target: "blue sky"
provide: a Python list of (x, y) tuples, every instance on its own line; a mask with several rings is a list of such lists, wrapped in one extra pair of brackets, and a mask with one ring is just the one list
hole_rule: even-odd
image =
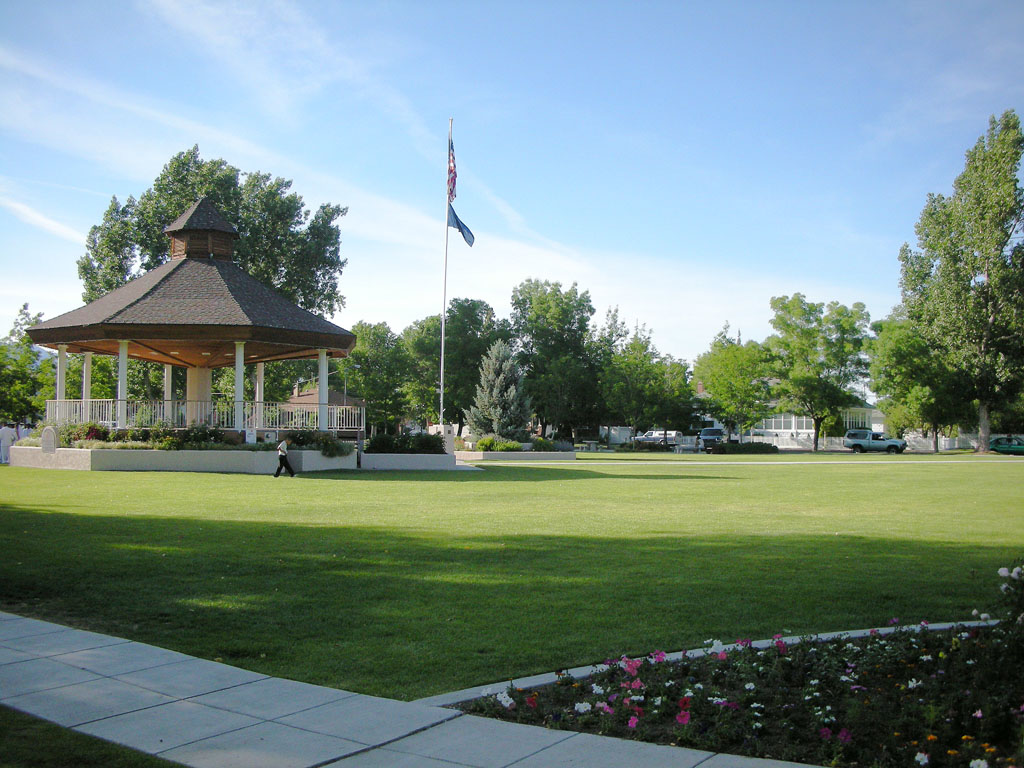
[(203, 156), (290, 178), (311, 209), (326, 201), (350, 206), (341, 224), (346, 308), (333, 319), (341, 325), (385, 321), (396, 331), (441, 308), (448, 117), (453, 117), (459, 177), (456, 211), (477, 237), (472, 250), (451, 233), (447, 295), (485, 299), (506, 316), (513, 286), (530, 277), (577, 284), (591, 293), (598, 323), (613, 305), (625, 322), (647, 324), (660, 351), (692, 361), (726, 322), (749, 339), (770, 334), (770, 297), (801, 291), (814, 301), (865, 302), (876, 320), (898, 303), (898, 246), (914, 239), (913, 226), (929, 192), (947, 192), (991, 115), (1024, 108), (1024, 4), (1017, 2), (450, 2), (302, 2), (187, 0), (85, 3), (0, 1), (0, 332), (5, 332), (22, 302), (50, 317), (81, 305), (76, 267), (89, 227), (99, 222), (110, 199), (143, 193), (172, 155), (197, 143)]

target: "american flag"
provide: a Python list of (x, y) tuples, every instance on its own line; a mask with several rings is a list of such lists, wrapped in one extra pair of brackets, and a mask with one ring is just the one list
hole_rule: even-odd
[(453, 202), (456, 196), (456, 181), (457, 177), (456, 166), (453, 143), (450, 135), (449, 140), (448, 176), (448, 203)]

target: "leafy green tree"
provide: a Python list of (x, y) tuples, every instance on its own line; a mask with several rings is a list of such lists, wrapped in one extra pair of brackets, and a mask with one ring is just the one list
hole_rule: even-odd
[[(408, 379), (405, 384), (411, 415), (420, 423), (438, 421), (439, 402), (440, 328), (440, 315), (431, 315), (414, 322), (402, 331), (401, 337), (409, 355), (410, 365)], [(448, 396), (446, 391), (446, 411), (450, 412), (448, 405)]]
[(697, 410), (688, 367), (684, 361), (678, 360), (666, 354), (659, 362), (660, 375), (654, 394), (652, 413), (655, 422), (667, 429), (686, 431), (692, 428), (697, 420)]
[(594, 312), (588, 291), (580, 292), (575, 283), (564, 292), (560, 283), (530, 279), (513, 289), (511, 322), (513, 335), (519, 345), (520, 366), (525, 370), (526, 389), (543, 429), (549, 424), (561, 431), (571, 431), (581, 426), (593, 424), (601, 403), (598, 374), (591, 339), (590, 319)]
[(771, 322), (777, 333), (765, 340), (771, 356), (770, 363), (777, 382), (772, 390), (780, 409), (812, 418), (814, 427), (813, 450), (817, 451), (821, 427), (826, 418), (860, 401), (851, 389), (865, 374), (867, 366), (864, 350), (870, 318), (863, 304), (858, 302), (849, 308), (836, 302), (825, 304), (808, 302), (801, 293), (790, 296), (775, 297), (770, 302), (775, 314)]
[(659, 361), (660, 357), (646, 329), (638, 327), (628, 341), (613, 353), (602, 378), (602, 387), (604, 399), (613, 418), (631, 427), (635, 435), (655, 421), (655, 406), (664, 377)]
[(694, 378), (701, 382), (708, 396), (704, 401), (703, 407), (727, 427), (729, 439), (734, 430), (748, 429), (771, 413), (771, 388), (769, 384), (770, 375), (767, 352), (760, 344), (749, 340), (746, 344), (728, 337), (728, 324), (715, 336), (708, 351), (698, 357), (694, 367)]
[(25, 331), (42, 320), (42, 313), (30, 314), (27, 304), (23, 304), (7, 337), (0, 342), (0, 422), (18, 422), (34, 420), (45, 411), (46, 389), (53, 389), (53, 363), (34, 347)]
[(923, 428), (932, 432), (933, 450), (938, 453), (938, 435), (943, 429), (971, 420), (971, 403), (962, 396), (968, 384), (962, 372), (952, 369), (940, 351), (930, 345), (912, 322), (896, 315), (874, 325), (876, 336), (869, 344), (871, 387), (881, 398), (879, 406), (886, 414), (891, 428), (899, 433), (908, 428)]
[[(456, 298), (449, 302), (446, 320), (445, 419), (457, 422), (460, 430), (464, 424), (465, 411), (472, 405), (479, 380), (480, 365), (489, 348), (498, 340), (509, 341), (511, 334), (507, 321), (496, 318), (493, 308), (486, 302), (474, 299)], [(402, 335), (413, 361), (413, 370), (408, 387), (412, 410), (418, 419), (437, 421), (439, 404), (440, 319), (437, 314), (415, 322), (403, 331)]]
[(1024, 243), (1021, 238), (1024, 221), (1024, 195), (1019, 174), (1024, 141), (1018, 116), (1010, 109), (998, 119), (991, 117), (987, 133), (966, 153), (965, 168), (954, 182), (952, 195), (930, 194), (916, 227), (919, 251), (904, 244), (900, 252), (903, 307), (916, 329), (952, 368), (963, 373), (969, 386), (963, 392), (963, 398), (976, 400), (980, 450), (987, 450), (992, 410), (1012, 401), (1024, 385)]
[(235, 260), (245, 271), (306, 309), (329, 316), (345, 305), (337, 281), (347, 261), (340, 258), (340, 234), (336, 222), (348, 209), (323, 203), (312, 216), (299, 195), (291, 191), (291, 181), (259, 172), (243, 173), (222, 159), (203, 161), (196, 146), (172, 157), (150, 187), (137, 199), (131, 196), (123, 206), (113, 197), (101, 223), (89, 230), (86, 252), (78, 261), (79, 273), (84, 285), (83, 300), (91, 301), (169, 259), (169, 239), (162, 230), (202, 197), (209, 197), (227, 220), (236, 226), (240, 236), (235, 249)]
[(366, 400), (366, 422), (379, 430), (387, 432), (396, 430), (401, 420), (408, 412), (409, 404), (405, 386), (409, 376), (411, 361), (407, 350), (400, 337), (393, 333), (386, 323), (370, 324), (361, 321), (352, 328), (357, 337), (357, 343), (351, 354), (339, 362), (338, 369), (348, 374), (349, 392)]
[(522, 385), (522, 376), (509, 344), (500, 340), (491, 345), (480, 366), (480, 379), (473, 405), (467, 411), (466, 420), (473, 434), (478, 437), (492, 434), (505, 439), (519, 440), (525, 437), (531, 413), (529, 401)]
[[(162, 230), (202, 197), (209, 197), (228, 221), (234, 224), (240, 235), (235, 248), (235, 262), (245, 271), (307, 310), (329, 316), (345, 305), (337, 283), (348, 260), (340, 259), (340, 232), (336, 222), (348, 209), (324, 203), (311, 215), (300, 196), (291, 191), (291, 181), (260, 172), (244, 173), (221, 159), (203, 160), (196, 146), (172, 157), (150, 187), (137, 199), (131, 195), (123, 205), (114, 196), (100, 223), (89, 230), (85, 254), (78, 260), (78, 271), (84, 286), (83, 301), (90, 302), (168, 260), (170, 240)], [(162, 366), (133, 360), (129, 362), (128, 396), (149, 399), (162, 397), (163, 377)], [(294, 364), (287, 361), (266, 364), (266, 399), (286, 399), (291, 389), (284, 383), (296, 380)], [(217, 388), (233, 381), (233, 373), (217, 376)], [(93, 374), (105, 375), (103, 366)]]

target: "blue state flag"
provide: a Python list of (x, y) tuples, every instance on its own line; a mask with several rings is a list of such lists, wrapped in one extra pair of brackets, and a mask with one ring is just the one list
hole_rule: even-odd
[(475, 239), (473, 234), (467, 226), (459, 219), (450, 203), (448, 204), (448, 226), (457, 229), (462, 235), (467, 244), (472, 247)]

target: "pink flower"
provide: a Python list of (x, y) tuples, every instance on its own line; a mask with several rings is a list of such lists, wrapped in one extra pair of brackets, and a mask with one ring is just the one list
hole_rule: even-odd
[(753, 642), (749, 639), (740, 639), (736, 641), (737, 645), (741, 647), (751, 647)]
[(895, 625), (899, 623), (899, 619), (895, 617), (894, 617), (889, 620), (888, 624), (891, 625)]
[(780, 639), (776, 639), (775, 643), (775, 647), (776, 647), (780, 655), (785, 655), (787, 647), (784, 641)]
[(677, 722), (684, 725), (688, 724), (690, 720), (690, 713), (684, 710), (679, 712), (676, 716)]
[(983, 715), (983, 711), (979, 708), (974, 714), (973, 712), (973, 717), (977, 718), (978, 719), (982, 719)]
[(839, 733), (837, 737), (840, 742), (847, 744), (852, 740), (852, 735), (846, 728), (842, 728)]
[(651, 655), (654, 661), (659, 663), (665, 661), (667, 656), (665, 652), (657, 650)]
[(831, 729), (827, 727), (824, 727), (819, 730), (819, 735), (823, 740), (827, 740), (831, 739), (832, 735)]
[(869, 633), (872, 636), (877, 636), (880, 634), (878, 630), (879, 629), (872, 628)]
[(606, 714), (613, 714), (614, 710), (605, 702), (599, 702), (595, 707), (600, 710)]
[(645, 687), (643, 682), (639, 679), (634, 679), (630, 685), (633, 690), (640, 689)]
[(723, 661), (727, 659), (727, 652), (724, 650), (714, 655), (720, 660), (724, 660)]
[(639, 721), (637, 716), (631, 716), (628, 722), (628, 727), (632, 729), (636, 728)]

